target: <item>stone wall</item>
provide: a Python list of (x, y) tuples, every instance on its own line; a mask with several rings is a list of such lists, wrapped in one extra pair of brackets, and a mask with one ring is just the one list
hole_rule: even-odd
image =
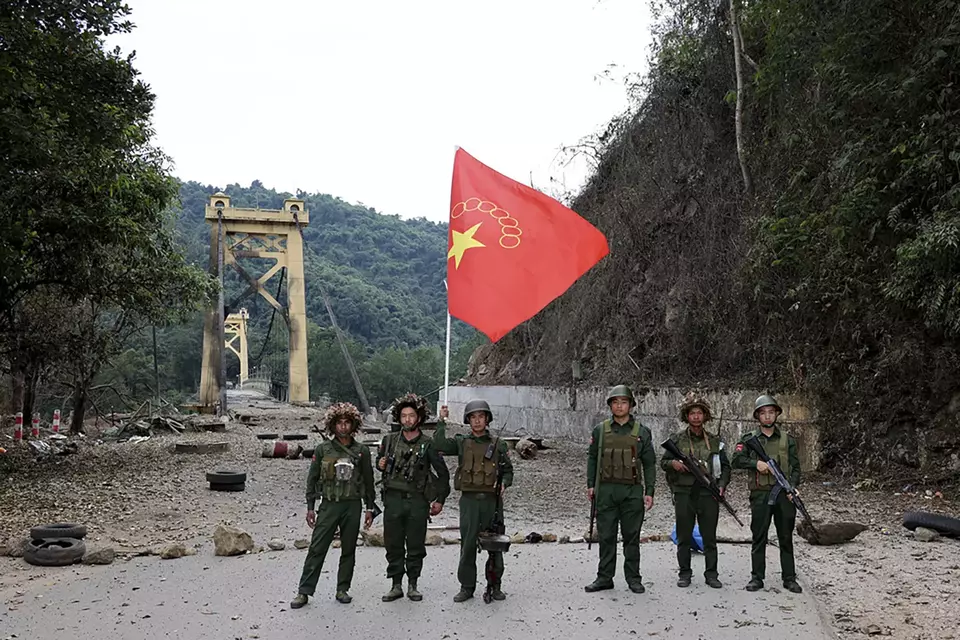
[[(505, 425), (504, 434), (541, 436), (545, 438), (560, 438), (583, 442), (589, 440), (593, 426), (608, 416), (605, 400), (608, 388), (560, 388), (517, 386), (452, 386), (448, 389), (451, 420), (461, 422), (463, 407), (472, 398), (486, 399), (495, 414), (494, 431)], [(813, 408), (806, 397), (784, 394), (775, 397), (784, 410), (778, 424), (786, 427), (798, 442), (802, 468), (808, 471), (817, 468), (820, 461), (819, 433)], [(716, 432), (722, 411), (722, 436), (730, 449), (741, 435), (755, 426), (752, 416), (755, 399), (764, 392), (756, 390), (735, 390), (724, 392), (710, 392), (705, 394), (714, 411), (714, 420), (706, 425), (710, 431)], [(678, 415), (678, 405), (685, 391), (677, 388), (651, 389), (638, 399), (635, 414), (653, 433), (654, 442), (658, 444), (682, 427)], [(658, 445), (658, 457), (662, 452)]]

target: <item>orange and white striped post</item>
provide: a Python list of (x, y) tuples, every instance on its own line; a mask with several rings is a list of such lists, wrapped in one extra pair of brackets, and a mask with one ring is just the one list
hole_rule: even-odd
[(17, 412), (15, 418), (15, 425), (14, 440), (18, 441), (22, 440), (23, 434), (23, 416), (22, 412)]
[(60, 410), (56, 409), (54, 412), (53, 417), (52, 429), (53, 433), (59, 433), (60, 429)]
[(35, 413), (32, 419), (31, 437), (35, 439), (39, 439), (40, 433), (39, 423), (40, 423), (40, 413)]

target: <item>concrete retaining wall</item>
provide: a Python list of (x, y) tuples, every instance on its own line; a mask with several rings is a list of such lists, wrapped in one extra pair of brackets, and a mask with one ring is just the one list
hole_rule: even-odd
[[(494, 430), (506, 425), (504, 433), (569, 439), (575, 441), (587, 441), (594, 426), (609, 415), (605, 401), (608, 388), (562, 388), (515, 386), (450, 386), (449, 391), (449, 404), (452, 420), (460, 422), (465, 403), (474, 398), (486, 399), (495, 414)], [(820, 461), (819, 433), (812, 404), (806, 397), (793, 395), (777, 395), (777, 399), (784, 411), (777, 422), (798, 440), (802, 467), (806, 470), (816, 469)], [(759, 390), (737, 390), (726, 392), (710, 392), (705, 395), (713, 407), (714, 419), (706, 427), (715, 433), (722, 410), (722, 435), (730, 449), (745, 431), (756, 428), (752, 416), (755, 399), (764, 392)], [(686, 389), (662, 388), (649, 391), (637, 399), (638, 405), (634, 412), (653, 433), (654, 441), (657, 445), (682, 426), (678, 417), (678, 405)], [(658, 459), (662, 452), (658, 445)]]

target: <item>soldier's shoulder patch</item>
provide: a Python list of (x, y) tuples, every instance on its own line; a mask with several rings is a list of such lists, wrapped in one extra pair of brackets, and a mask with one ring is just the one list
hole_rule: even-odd
[(738, 452), (742, 451), (744, 448), (744, 444), (742, 443), (738, 443), (736, 446), (735, 451)]

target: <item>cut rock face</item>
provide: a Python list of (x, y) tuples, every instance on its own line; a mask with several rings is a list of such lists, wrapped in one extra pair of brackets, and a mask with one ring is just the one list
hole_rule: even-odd
[(249, 533), (235, 526), (219, 524), (215, 529), (213, 536), (215, 547), (215, 555), (220, 556), (229, 556), (240, 555), (252, 551), (254, 547), (254, 543), (252, 538)]

